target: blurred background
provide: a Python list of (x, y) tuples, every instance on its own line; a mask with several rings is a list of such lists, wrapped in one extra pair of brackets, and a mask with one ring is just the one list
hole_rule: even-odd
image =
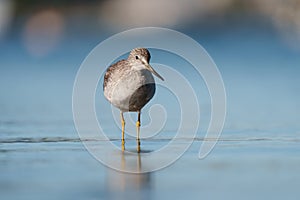
[[(27, 0), (0, 0), (0, 188), (0, 199), (65, 198), (69, 199), (80, 198), (100, 199), (107, 198), (134, 197), (138, 198), (146, 196), (150, 199), (158, 197), (170, 198), (177, 197), (173, 191), (182, 190), (180, 197), (226, 198), (247, 199), (283, 198), (296, 199), (300, 194), (298, 189), (300, 178), (298, 171), (300, 164), (300, 109), (300, 0), (209, 0), (151, 0), (55, 0), (49, 1)], [(209, 157), (201, 161), (197, 159), (197, 152), (202, 140), (197, 141), (183, 158), (170, 167), (159, 172), (138, 176), (120, 174), (102, 166), (87, 153), (78, 138), (72, 119), (72, 91), (76, 73), (84, 59), (94, 47), (109, 36), (128, 29), (142, 26), (156, 26), (174, 29), (188, 35), (197, 41), (205, 48), (217, 65), (222, 75), (227, 93), (227, 116), (221, 140)], [(209, 119), (209, 98), (205, 97), (200, 106), (204, 114), (203, 119)], [(107, 120), (107, 129), (113, 129), (117, 134), (119, 130), (109, 116)], [(158, 61), (159, 54), (151, 58), (153, 62)], [(157, 102), (168, 102), (168, 99), (157, 99)], [(172, 123), (169, 128), (172, 132)]]

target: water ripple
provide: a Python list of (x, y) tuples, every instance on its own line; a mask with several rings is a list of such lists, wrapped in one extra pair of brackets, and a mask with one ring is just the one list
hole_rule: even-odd
[[(0, 144), (9, 143), (53, 143), (66, 142), (70, 142), (75, 143), (85, 141), (108, 141), (105, 139), (98, 139), (90, 138), (82, 139), (78, 138), (60, 137), (51, 137), (33, 138), (19, 137), (17, 138), (12, 138), (0, 139)], [(271, 141), (282, 142), (300, 142), (300, 139), (296, 138), (260, 138), (252, 137), (254, 138), (222, 138), (217, 141), (222, 142), (251, 142), (268, 141), (273, 142)], [(167, 138), (163, 138), (159, 137), (161, 138), (153, 138), (143, 139), (146, 141), (170, 141), (174, 138), (165, 137)], [(195, 140), (193, 141), (209, 141), (216, 140), (213, 138), (205, 138), (197, 137), (193, 139)], [(191, 140), (191, 138), (177, 138), (176, 141), (187, 141)], [(110, 138), (109, 141), (116, 141), (120, 140), (120, 138)], [(131, 140), (135, 140), (135, 138), (127, 138), (126, 140), (130, 141)]]

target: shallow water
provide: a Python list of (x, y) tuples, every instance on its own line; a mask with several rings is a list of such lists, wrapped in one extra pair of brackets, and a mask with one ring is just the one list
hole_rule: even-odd
[[(194, 143), (182, 157), (170, 166), (155, 172), (138, 175), (117, 172), (104, 166), (88, 153), (78, 136), (73, 123), (72, 114), (72, 91), (76, 73), (81, 63), (90, 50), (102, 39), (94, 37), (67, 38), (58, 50), (47, 57), (38, 59), (32, 58), (23, 48), (20, 40), (12, 39), (1, 43), (0, 56), (1, 60), (0, 77), (0, 199), (118, 199), (122, 198), (143, 199), (196, 198), (211, 199), (297, 199), (300, 195), (299, 187), (300, 183), (300, 138), (299, 109), (300, 105), (299, 52), (288, 47), (273, 33), (244, 27), (226, 28), (221, 35), (213, 31), (199, 36), (194, 33), (194, 38), (202, 44), (214, 59), (223, 77), (227, 93), (227, 116), (224, 130), (219, 141), (213, 151), (203, 160), (198, 160), (198, 152), (203, 140), (210, 116), (209, 96), (202, 81), (190, 71), (182, 70), (183, 61), (179, 62), (172, 60), (172, 55), (166, 55), (161, 52), (153, 50), (153, 62), (169, 64), (189, 78), (200, 100), (201, 120)], [(155, 137), (142, 140), (142, 152), (154, 151), (167, 144), (176, 133), (178, 122), (178, 106), (162, 88), (158, 88), (156, 96), (145, 109), (142, 119), (142, 133), (153, 131), (145, 126), (152, 120), (147, 111), (152, 105), (158, 103), (165, 106), (168, 113), (165, 126)], [(118, 120), (114, 120), (108, 103), (103, 98), (100, 83), (97, 94), (97, 116), (104, 130), (115, 145), (120, 146), (120, 133)], [(142, 157), (107, 151), (107, 153), (121, 163), (125, 160), (126, 165), (146, 167)], [(135, 118), (135, 114), (126, 116), (128, 133), (135, 129), (134, 124), (129, 121)], [(131, 138), (127, 144), (130, 150), (135, 150), (135, 141)], [(90, 142), (101, 146), (105, 141), (91, 139)], [(172, 155), (161, 154), (161, 160)], [(154, 112), (153, 116), (159, 119), (160, 115)]]
[[(55, 198), (64, 199), (79, 199), (83, 198), (92, 199), (113, 198), (111, 199), (128, 198), (142, 199), (199, 197), (204, 198), (263, 199), (267, 198), (278, 199), (286, 198), (295, 200), (299, 194), (300, 176), (298, 172), (300, 164), (300, 139), (287, 138), (253, 138), (250, 133), (236, 137), (231, 136), (220, 140), (213, 152), (206, 158), (202, 160), (197, 159), (198, 151), (203, 139), (197, 138), (191, 147), (184, 155), (172, 165), (159, 171), (137, 175), (118, 172), (104, 166), (90, 155), (76, 137), (10, 138), (2, 139), (0, 149), (1, 193), (2, 199), (51, 199)], [(117, 159), (123, 159), (124, 165), (138, 165), (143, 169), (143, 153), (141, 156), (110, 152)], [(157, 148), (163, 140), (142, 140), (142, 151), (152, 150)], [(129, 143), (129, 149), (134, 148), (134, 144)], [(102, 141), (96, 141), (100, 147)], [(161, 154), (162, 158), (169, 156)], [(249, 139), (242, 139), (244, 135)]]

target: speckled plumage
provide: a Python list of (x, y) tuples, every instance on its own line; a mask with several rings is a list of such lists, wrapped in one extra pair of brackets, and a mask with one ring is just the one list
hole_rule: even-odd
[(154, 95), (155, 91), (155, 82), (151, 72), (144, 68), (142, 59), (149, 63), (150, 58), (150, 54), (148, 50), (144, 48), (137, 48), (132, 50), (126, 60), (121, 60), (110, 66), (105, 73), (103, 85), (104, 94), (107, 100), (112, 104), (123, 112), (130, 111), (140, 111), (151, 99)]
[(130, 53), (126, 60), (121, 60), (110, 66), (107, 70), (104, 77), (103, 87), (104, 95), (109, 102), (116, 107), (120, 109), (120, 115), (122, 127), (122, 150), (125, 151), (125, 122), (123, 112), (133, 111), (134, 112), (138, 112), (138, 118), (136, 123), (137, 131), (137, 152), (140, 152), (140, 141), (139, 137), (140, 133), (140, 120), (141, 110), (151, 99), (154, 95), (156, 87), (152, 74), (156, 75), (156, 76), (162, 80), (165, 80), (149, 65), (150, 58), (150, 54), (148, 50), (144, 48), (134, 48)]

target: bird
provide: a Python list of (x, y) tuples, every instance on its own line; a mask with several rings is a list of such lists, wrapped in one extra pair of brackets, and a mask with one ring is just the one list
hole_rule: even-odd
[(153, 75), (164, 81), (164, 78), (154, 70), (152, 66), (149, 64), (151, 56), (148, 49), (139, 47), (131, 50), (127, 59), (120, 60), (113, 64), (108, 67), (105, 73), (103, 83), (103, 92), (106, 99), (114, 106), (120, 110), (120, 117), (122, 128), (122, 151), (126, 150), (125, 149), (125, 122), (123, 113), (128, 112), (137, 112), (137, 120), (136, 124), (137, 134), (136, 141), (137, 139), (137, 152), (140, 153), (140, 137), (141, 115), (141, 111), (144, 106), (152, 99), (155, 93), (156, 88), (155, 81)]

